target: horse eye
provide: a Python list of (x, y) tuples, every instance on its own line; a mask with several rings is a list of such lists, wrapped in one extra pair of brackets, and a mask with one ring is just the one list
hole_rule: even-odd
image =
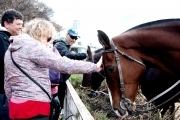
[(110, 74), (111, 74), (115, 71), (115, 67), (113, 66), (111, 66), (107, 68), (107, 72)]

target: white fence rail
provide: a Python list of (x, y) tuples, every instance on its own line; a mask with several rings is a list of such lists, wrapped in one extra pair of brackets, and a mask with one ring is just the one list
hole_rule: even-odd
[(69, 81), (69, 80), (66, 81), (67, 87), (67, 89), (64, 102), (64, 113), (63, 118), (66, 120), (94, 120), (93, 116), (92, 116), (83, 103), (76, 92), (73, 87)]

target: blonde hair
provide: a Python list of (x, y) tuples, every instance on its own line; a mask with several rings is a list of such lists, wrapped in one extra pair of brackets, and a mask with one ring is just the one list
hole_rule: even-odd
[(30, 22), (25, 23), (23, 30), (23, 33), (27, 33), (28, 34), (32, 37), (39, 41), (41, 41), (41, 37), (43, 37), (52, 38), (53, 36), (56, 32), (56, 31), (52, 23), (51, 22), (41, 18), (35, 18), (35, 19), (28, 21)]

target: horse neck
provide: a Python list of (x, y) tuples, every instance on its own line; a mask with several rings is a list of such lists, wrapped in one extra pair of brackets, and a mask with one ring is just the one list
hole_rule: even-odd
[[(162, 29), (143, 30), (131, 31), (118, 36), (113, 38), (115, 44), (119, 46), (116, 47), (124, 52), (135, 58), (139, 59), (147, 64), (147, 63), (151, 66), (153, 66), (163, 70), (171, 74), (176, 73), (177, 75), (180, 71), (180, 64), (175, 64), (180, 61), (179, 53), (180, 55), (180, 42), (178, 38), (180, 38), (180, 30), (175, 29), (177, 28), (172, 28), (172, 31), (168, 31), (167, 28), (160, 28)], [(179, 33), (176, 32), (178, 31)]]

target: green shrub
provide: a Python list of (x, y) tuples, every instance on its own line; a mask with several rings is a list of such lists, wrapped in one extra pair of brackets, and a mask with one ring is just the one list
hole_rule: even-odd
[(70, 81), (73, 86), (75, 89), (79, 87), (81, 85), (82, 81), (82, 79), (83, 75), (81, 74), (72, 74), (70, 78)]

